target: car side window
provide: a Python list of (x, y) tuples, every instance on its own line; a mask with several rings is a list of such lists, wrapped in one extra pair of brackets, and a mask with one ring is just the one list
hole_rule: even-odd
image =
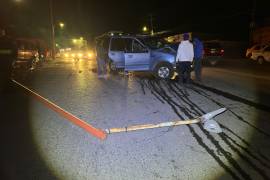
[(111, 46), (110, 50), (113, 51), (125, 51), (125, 39), (121, 38), (113, 38), (111, 42)]
[(128, 38), (126, 38), (125, 41), (125, 52), (127, 53), (132, 52), (132, 39)]
[(143, 53), (147, 51), (147, 49), (140, 44), (137, 40), (133, 40), (133, 53)]

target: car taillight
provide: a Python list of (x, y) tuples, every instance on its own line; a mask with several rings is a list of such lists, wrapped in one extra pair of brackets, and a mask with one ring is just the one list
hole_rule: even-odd
[(220, 51), (220, 55), (224, 55), (224, 49), (221, 49)]

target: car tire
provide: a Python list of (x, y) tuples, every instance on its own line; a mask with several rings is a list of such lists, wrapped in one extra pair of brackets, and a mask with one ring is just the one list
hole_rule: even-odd
[(156, 78), (161, 79), (167, 79), (167, 80), (172, 78), (173, 74), (173, 68), (170, 64), (166, 63), (161, 63), (159, 64), (155, 67), (154, 74)]
[(259, 56), (257, 59), (258, 64), (263, 64), (265, 60), (264, 59), (262, 56)]

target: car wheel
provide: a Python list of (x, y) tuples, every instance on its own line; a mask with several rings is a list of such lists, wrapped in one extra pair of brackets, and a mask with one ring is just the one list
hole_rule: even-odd
[(154, 72), (156, 77), (160, 79), (171, 79), (173, 75), (173, 69), (171, 65), (166, 63), (162, 63), (156, 66), (158, 67), (155, 68), (155, 72)]
[(257, 58), (257, 62), (260, 64), (263, 64), (264, 60), (265, 59), (261, 56)]

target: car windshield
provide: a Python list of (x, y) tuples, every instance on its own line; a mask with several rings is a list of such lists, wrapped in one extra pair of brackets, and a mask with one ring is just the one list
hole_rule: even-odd
[(140, 38), (139, 40), (145, 44), (145, 45), (151, 49), (157, 49), (165, 47), (166, 43), (165, 44), (164, 40), (156, 38)]

